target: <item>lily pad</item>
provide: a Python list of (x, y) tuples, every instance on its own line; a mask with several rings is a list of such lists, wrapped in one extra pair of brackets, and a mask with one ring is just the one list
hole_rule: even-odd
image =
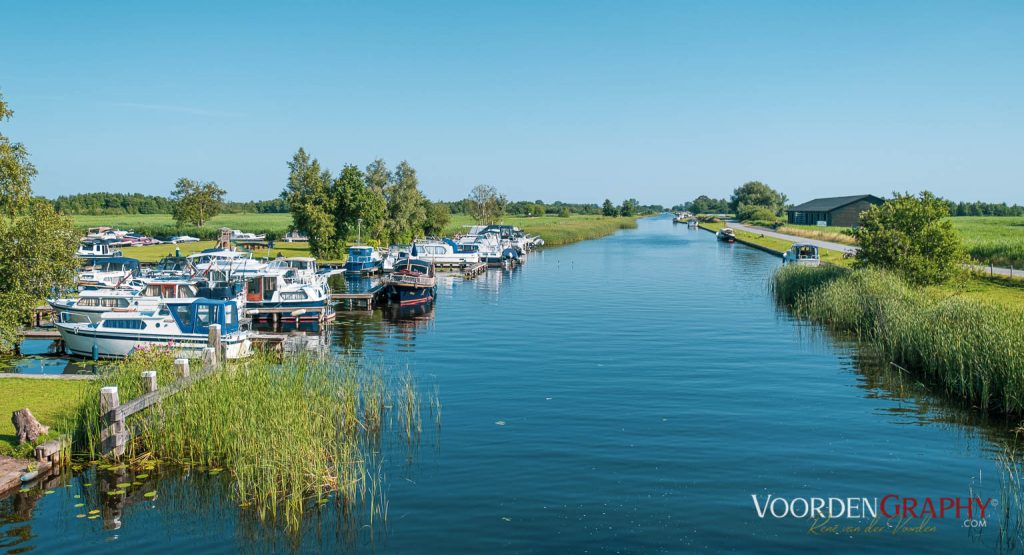
[(76, 518), (84, 518), (88, 515), (84, 514), (78, 514), (77, 513)]
[(31, 491), (31, 488), (22, 488), (18, 490), (21, 493), (26, 493)]
[(76, 499), (78, 499), (82, 497), (78, 494), (75, 494), (74, 497)]
[(53, 490), (48, 490), (43, 494), (48, 495), (55, 493), (55, 491)]
[(148, 478), (149, 475), (147, 474), (138, 474), (134, 477), (137, 479), (143, 479)]
[(89, 483), (85, 483), (84, 485), (83, 483), (83, 487), (90, 487), (94, 484)]
[(156, 496), (157, 492), (155, 491), (149, 491), (144, 494), (143, 497), (148, 498), (152, 498)]
[(88, 512), (89, 515), (96, 515), (100, 513), (101, 511), (98, 509), (93, 509)]
[(77, 503), (73, 506), (77, 508), (83, 507), (86, 505), (83, 503)]
[(91, 515), (93, 516), (89, 516), (88, 519), (97, 519), (101, 517), (98, 515)]
[(129, 483), (117, 483), (116, 486), (120, 489), (124, 489), (129, 487), (133, 484)]

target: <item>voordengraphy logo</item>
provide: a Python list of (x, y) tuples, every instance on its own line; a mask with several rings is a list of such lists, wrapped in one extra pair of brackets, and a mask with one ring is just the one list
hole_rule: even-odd
[(986, 515), (989, 508), (996, 503), (990, 498), (972, 497), (905, 497), (895, 494), (889, 494), (882, 497), (776, 497), (772, 495), (760, 496), (752, 494), (754, 508), (759, 518), (828, 520), (853, 519), (886, 519), (904, 523), (910, 519), (920, 519), (924, 521), (936, 521), (946, 519), (961, 521), (964, 527), (986, 527)]

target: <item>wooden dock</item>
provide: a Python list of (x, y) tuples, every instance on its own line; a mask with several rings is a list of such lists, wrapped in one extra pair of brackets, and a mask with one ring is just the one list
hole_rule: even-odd
[(337, 303), (339, 307), (348, 310), (365, 310), (369, 311), (384, 301), (387, 289), (384, 284), (377, 284), (366, 291), (350, 293), (335, 293), (331, 295), (331, 299)]
[(472, 279), (486, 272), (487, 268), (487, 264), (484, 262), (479, 262), (474, 264), (466, 266), (462, 268), (462, 274), (464, 279)]
[(18, 332), (18, 336), (22, 339), (49, 340), (60, 340), (61, 338), (60, 333), (54, 329), (42, 329), (36, 328), (32, 329), (22, 330)]

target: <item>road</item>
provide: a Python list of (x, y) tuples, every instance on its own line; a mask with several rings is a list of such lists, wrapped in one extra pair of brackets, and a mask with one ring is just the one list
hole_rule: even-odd
[[(854, 252), (860, 249), (856, 246), (802, 237), (780, 233), (764, 228), (746, 225), (736, 222), (729, 222), (728, 225), (732, 228), (779, 239), (814, 245), (818, 247), (843, 252), (847, 251)], [(971, 265), (971, 269), (981, 272), (987, 275), (995, 275), (1020, 279), (1024, 279), (1024, 270), (991, 266)]]

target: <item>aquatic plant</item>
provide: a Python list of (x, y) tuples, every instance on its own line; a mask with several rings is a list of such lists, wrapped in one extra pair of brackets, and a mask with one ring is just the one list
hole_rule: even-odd
[(772, 287), (777, 300), (790, 307), (795, 315), (823, 324), (833, 330), (852, 335), (871, 344), (891, 361), (910, 370), (942, 392), (984, 410), (1017, 414), (1024, 413), (1024, 310), (909, 286), (895, 274), (875, 269), (864, 269), (842, 273), (826, 268), (806, 268), (788, 266), (780, 269), (773, 278)]
[[(368, 502), (371, 517), (386, 517), (386, 503), (382, 499), (381, 470), (367, 468), (366, 446), (379, 444), (386, 412), (393, 406), (403, 439), (419, 434), (419, 428), (406, 424), (420, 408), (419, 393), (411, 374), (402, 378), (400, 391), (394, 396), (386, 389), (390, 381), (382, 367), (360, 368), (343, 358), (301, 356), (280, 360), (259, 356), (251, 360), (229, 364), (127, 421), (135, 436), (125, 456), (129, 459), (148, 453), (164, 463), (230, 473), (238, 503), (252, 507), (261, 518), (279, 520), (295, 530), (305, 508), (325, 503), (332, 494), (349, 510), (361, 502)], [(118, 385), (122, 403), (141, 394), (139, 374), (143, 369), (156, 370), (161, 386), (175, 379), (171, 356), (146, 356), (127, 360), (106, 372), (86, 395), (80, 412), (79, 445), (91, 457), (99, 456), (99, 420), (98, 389), (104, 385)]]

